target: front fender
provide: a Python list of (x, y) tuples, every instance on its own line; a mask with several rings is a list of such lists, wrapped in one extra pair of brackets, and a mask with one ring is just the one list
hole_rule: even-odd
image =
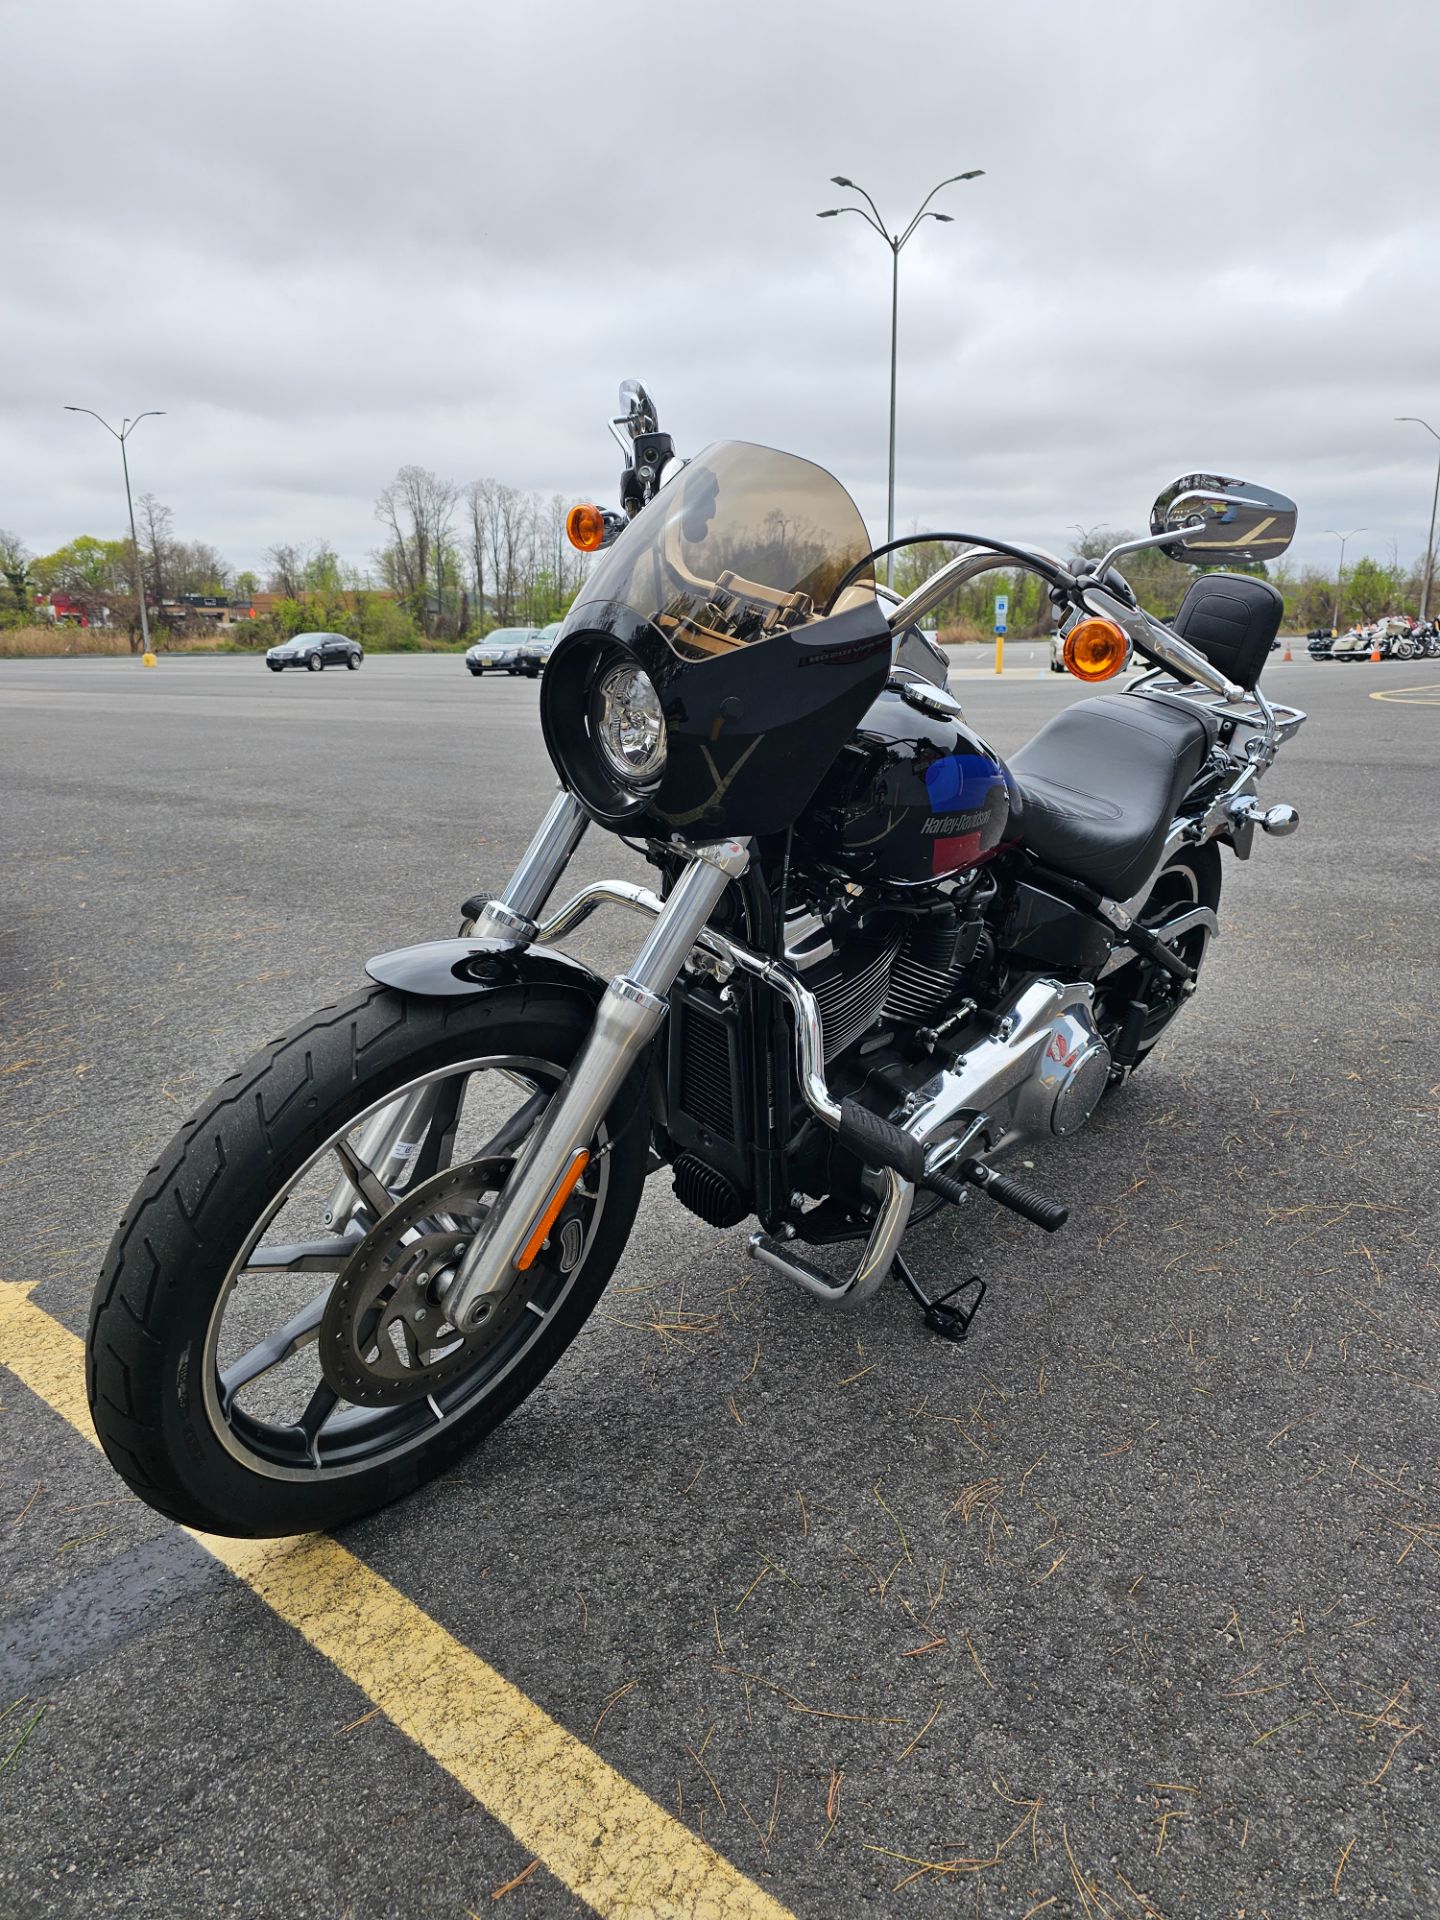
[(417, 997), (474, 997), (511, 985), (553, 985), (580, 992), (595, 1004), (605, 991), (605, 981), (590, 968), (564, 954), (514, 946), (501, 941), (464, 937), (436, 940), (375, 956), (365, 963), (365, 973), (375, 981), (401, 993)]

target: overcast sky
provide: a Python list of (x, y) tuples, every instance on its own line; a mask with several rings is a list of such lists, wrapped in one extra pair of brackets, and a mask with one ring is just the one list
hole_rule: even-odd
[(611, 502), (619, 463), (604, 427), (621, 377), (643, 377), (683, 452), (725, 436), (778, 444), (833, 468), (883, 539), (891, 260), (860, 219), (816, 220), (841, 172), (865, 183), (894, 229), (941, 176), (983, 166), (987, 177), (948, 189), (901, 259), (898, 521), (1063, 543), (1073, 522), (1137, 527), (1162, 482), (1199, 465), (1276, 486), (1300, 502), (1299, 560), (1332, 561), (1328, 528), (1369, 528), (1351, 551), (1420, 553), (1439, 446), (1399, 413), (1440, 420), (1439, 6), (1432, 0), (1274, 0), (1262, 7), (896, 0), (618, 0), (344, 0), (0, 1), (4, 72), (0, 127), (0, 521), (43, 553), (78, 532), (117, 536), (124, 522), (117, 449), (94, 422), (60, 411), (68, 401), (115, 417), (163, 407), (131, 440), (134, 485), (173, 506), (177, 531), (253, 567), (273, 541), (328, 542), (360, 564), (379, 540), (372, 500), (401, 463)]

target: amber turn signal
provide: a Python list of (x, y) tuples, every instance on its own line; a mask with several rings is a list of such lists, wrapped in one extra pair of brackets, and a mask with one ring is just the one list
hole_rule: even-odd
[(577, 549), (583, 552), (594, 552), (599, 550), (604, 542), (605, 530), (605, 518), (600, 508), (592, 504), (580, 504), (572, 508), (567, 515), (566, 530), (569, 541)]
[(1128, 646), (1126, 635), (1115, 622), (1100, 618), (1090, 618), (1077, 623), (1066, 636), (1063, 652), (1064, 665), (1073, 676), (1085, 682), (1102, 682), (1120, 672), (1126, 661)]

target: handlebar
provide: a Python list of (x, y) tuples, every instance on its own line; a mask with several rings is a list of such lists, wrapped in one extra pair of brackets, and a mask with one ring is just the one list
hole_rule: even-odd
[(1126, 604), (1117, 593), (1095, 581), (1080, 582), (1052, 556), (1038, 549), (1022, 549), (994, 541), (977, 545), (946, 564), (894, 608), (888, 617), (893, 632), (912, 624), (982, 572), (1017, 566), (1035, 573), (1089, 613), (1114, 621), (1128, 636), (1136, 650), (1157, 665), (1161, 665), (1219, 695), (1229, 705), (1245, 701), (1246, 691), (1217, 670), (1204, 655), (1137, 607)]

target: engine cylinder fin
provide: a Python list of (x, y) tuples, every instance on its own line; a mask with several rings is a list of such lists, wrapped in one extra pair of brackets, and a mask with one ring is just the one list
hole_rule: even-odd
[(826, 1062), (832, 1061), (873, 1024), (885, 1003), (895, 958), (900, 946), (900, 933), (881, 944), (855, 942), (840, 949), (833, 958), (813, 968), (805, 977), (820, 1011)]

